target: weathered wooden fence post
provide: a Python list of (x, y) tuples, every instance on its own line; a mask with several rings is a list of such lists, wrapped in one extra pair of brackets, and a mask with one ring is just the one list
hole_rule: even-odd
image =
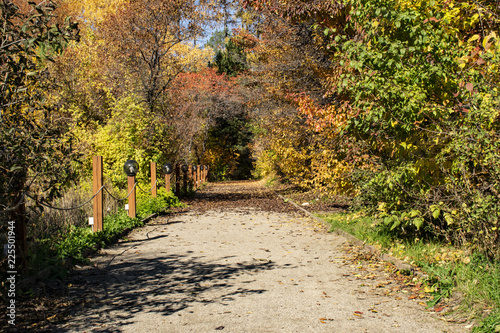
[(197, 182), (197, 186), (198, 188), (201, 184), (200, 179), (201, 181), (200, 175), (201, 177), (201, 170), (200, 165), (197, 165), (197, 171), (196, 176)]
[(150, 162), (151, 178), (151, 186), (152, 190), (151, 191), (151, 195), (153, 198), (157, 197), (157, 187), (156, 185), (157, 181), (156, 166), (156, 162)]
[(135, 177), (139, 170), (139, 164), (134, 160), (128, 160), (124, 165), (124, 171), (127, 175), (128, 179), (128, 216), (132, 218), (136, 218), (136, 184)]
[(171, 191), (170, 178), (170, 174), (165, 174), (165, 188), (167, 192)]
[(170, 192), (171, 190), (171, 176), (170, 176), (173, 170), (171, 164), (167, 163), (163, 165), (163, 171), (165, 175), (165, 187), (167, 192)]
[(128, 176), (128, 192), (130, 193), (128, 199), (128, 216), (132, 218), (136, 218), (136, 195), (135, 180), (135, 176)]
[(191, 178), (193, 183), (192, 187), (193, 185), (193, 191), (196, 190), (197, 186), (196, 181), (196, 165), (191, 165)]
[(188, 169), (187, 173), (188, 179), (188, 191), (192, 191), (194, 190), (192, 182), (192, 166), (190, 165), (188, 165)]
[[(93, 232), (103, 230), (103, 193), (102, 189), (103, 183), (103, 160), (102, 156), (93, 156), (93, 195), (95, 195), (93, 199)], [(95, 194), (99, 191), (100, 192), (96, 195)]]

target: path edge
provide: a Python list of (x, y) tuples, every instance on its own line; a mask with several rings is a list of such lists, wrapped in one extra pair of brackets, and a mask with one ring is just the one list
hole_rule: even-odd
[(300, 206), (292, 200), (283, 196), (275, 191), (274, 191), (276, 195), (286, 203), (290, 203), (296, 208), (323, 225), (328, 228), (329, 232), (333, 232), (338, 235), (343, 237), (350, 242), (362, 247), (367, 251), (376, 256), (379, 260), (391, 263), (400, 271), (408, 271), (412, 274), (423, 276), (427, 275), (418, 270), (413, 266), (399, 259), (389, 255), (387, 253), (383, 253), (374, 246), (363, 241), (359, 239), (344, 230), (338, 229), (331, 230), (333, 226), (323, 219), (317, 216)]

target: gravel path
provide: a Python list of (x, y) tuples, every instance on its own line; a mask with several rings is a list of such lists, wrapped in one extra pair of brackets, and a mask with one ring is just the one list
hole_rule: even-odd
[(466, 332), (465, 326), (445, 322), (419, 304), (419, 299), (409, 300), (407, 295), (384, 296), (381, 289), (387, 282), (382, 264), (372, 264), (361, 278), (353, 264), (345, 258), (345, 238), (325, 232), (314, 220), (295, 213), (256, 183), (209, 184), (185, 212), (157, 218), (144, 227), (131, 233), (128, 238), (92, 259), (96, 267), (83, 267), (73, 273), (70, 289), (70, 297), (85, 297), (80, 307), (74, 309), (68, 322), (57, 327), (58, 332), (287, 332)]

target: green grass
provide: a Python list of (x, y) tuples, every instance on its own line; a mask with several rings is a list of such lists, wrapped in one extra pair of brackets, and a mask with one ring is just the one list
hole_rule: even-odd
[(385, 228), (378, 224), (376, 219), (364, 216), (360, 213), (340, 213), (319, 216), (331, 224), (333, 230), (342, 229), (359, 239), (375, 246), (380, 250), (420, 268), (428, 275), (427, 281), (428, 291), (433, 297), (427, 304), (433, 306), (450, 297), (454, 293), (461, 294), (461, 304), (458, 311), (462, 317), (475, 320), (479, 323), (474, 327), (474, 332), (500, 332), (500, 263), (492, 261), (481, 255), (472, 253), (465, 249), (460, 249), (436, 240), (406, 239), (399, 239)]
[(457, 279), (461, 282), (458, 286), (465, 296), (464, 306), (471, 308), (475, 311), (482, 309), (488, 309), (489, 314), (474, 330), (474, 332), (500, 332), (500, 263), (488, 260), (482, 256), (477, 255), (473, 257), (471, 263), (464, 269), (457, 271)]

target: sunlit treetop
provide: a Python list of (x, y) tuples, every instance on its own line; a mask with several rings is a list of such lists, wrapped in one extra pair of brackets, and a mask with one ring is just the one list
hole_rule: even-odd
[(126, 3), (126, 0), (61, 0), (61, 9), (68, 15), (80, 20), (85, 23), (92, 25), (98, 24), (102, 22), (108, 14), (114, 13)]

